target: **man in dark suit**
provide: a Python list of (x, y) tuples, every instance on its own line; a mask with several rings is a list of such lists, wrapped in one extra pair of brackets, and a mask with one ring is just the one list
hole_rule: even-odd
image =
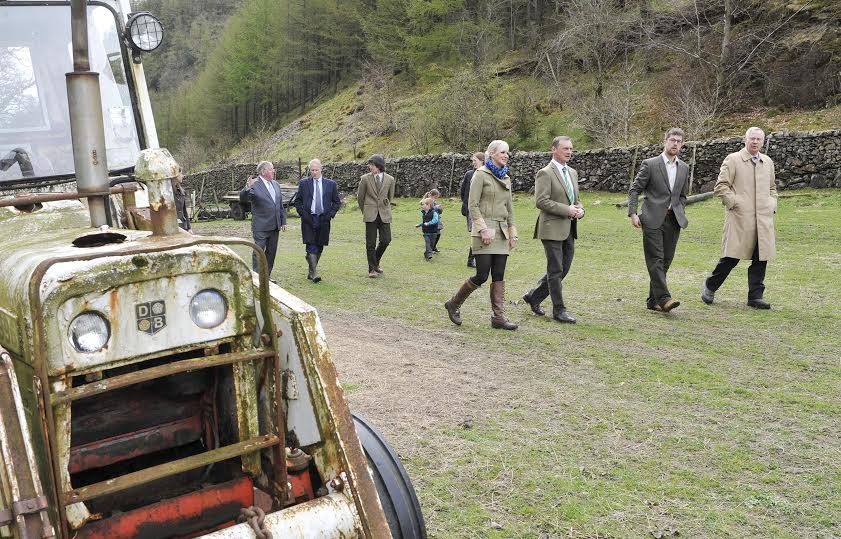
[[(357, 198), (359, 206), (362, 211), (366, 229), (366, 250), (368, 262), (368, 277), (376, 278), (384, 272), (379, 263), (391, 240), (391, 232), (390, 225), (392, 220), (391, 203), (395, 193), (395, 180), (391, 175), (384, 173), (385, 161), (382, 155), (376, 154), (370, 157), (368, 161), (369, 173), (362, 176), (358, 187)], [(379, 235), (379, 244), (376, 243)]]
[[(285, 231), (287, 227), (285, 211), (280, 186), (274, 179), (275, 171), (273, 164), (268, 161), (261, 161), (257, 167), (257, 177), (249, 177), (246, 186), (238, 193), (241, 203), (250, 203), (252, 215), (252, 231), (254, 242), (265, 251), (268, 264), (269, 275), (271, 275), (274, 263), (280, 231)], [(256, 253), (252, 257), (253, 270), (258, 272), (258, 266)]]
[[(647, 309), (668, 312), (681, 304), (672, 298), (667, 286), (666, 275), (674, 256), (681, 229), (687, 227), (688, 223), (685, 213), (685, 208), (689, 186), (689, 168), (686, 163), (677, 158), (685, 138), (684, 132), (678, 128), (670, 128), (664, 136), (664, 151), (658, 156), (644, 160), (629, 190), (628, 212), (631, 224), (643, 230), (643, 248), (650, 281)], [(637, 216), (638, 198), (641, 193), (645, 195), (643, 211)]]
[(301, 219), (302, 242), (306, 245), (306, 258), (308, 265), (308, 279), (316, 283), (322, 280), (317, 271), (317, 266), (324, 247), (329, 243), (331, 221), (339, 210), (341, 205), (337, 184), (333, 180), (322, 177), (322, 165), (319, 159), (312, 159), (309, 164), (310, 176), (301, 180), (298, 185), (298, 190), (294, 203), (297, 212)]
[(540, 211), (535, 229), (534, 238), (540, 239), (543, 245), (547, 261), (546, 273), (539, 280), (536, 287), (522, 297), (536, 315), (542, 316), (546, 313), (539, 305), (549, 295), (553, 305), (552, 319), (562, 323), (576, 323), (576, 318), (566, 310), (562, 292), (562, 281), (569, 271), (574, 255), (575, 240), (577, 236), (577, 221), (583, 218), (585, 212), (582, 205), (579, 194), (577, 171), (567, 166), (573, 152), (572, 140), (566, 136), (557, 136), (551, 144), (552, 161), (538, 172), (535, 179), (535, 205)]

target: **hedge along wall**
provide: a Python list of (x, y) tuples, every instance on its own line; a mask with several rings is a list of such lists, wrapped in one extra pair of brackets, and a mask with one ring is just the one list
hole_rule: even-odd
[[(765, 152), (775, 161), (778, 189), (841, 187), (841, 130), (819, 132), (773, 133), (766, 136)], [(458, 196), (459, 185), (464, 172), (470, 168), (470, 154), (444, 154), (402, 157), (387, 160), (386, 171), (396, 177), (396, 196), (419, 196), (435, 186), (446, 196)], [(587, 150), (574, 153), (571, 164), (578, 172), (581, 189), (618, 192), (626, 191), (642, 160), (659, 154), (663, 150), (661, 145), (644, 145), (622, 148)], [(727, 154), (738, 150), (744, 145), (740, 137), (696, 142), (691, 141), (684, 145), (680, 157), (690, 165), (693, 193), (711, 191), (718, 174), (721, 163)], [(187, 178), (187, 185), (198, 193), (204, 203), (212, 203), (228, 191), (241, 189), (249, 175), (254, 174), (256, 165), (247, 164), (193, 174)], [(533, 190), (534, 175), (551, 159), (550, 152), (513, 152), (509, 165), (515, 191), (526, 192)], [(337, 181), (343, 195), (355, 194), (360, 176), (368, 172), (366, 162), (324, 162), (324, 175)], [(299, 178), (298, 164), (279, 162), (275, 164), (277, 181), (295, 183)]]

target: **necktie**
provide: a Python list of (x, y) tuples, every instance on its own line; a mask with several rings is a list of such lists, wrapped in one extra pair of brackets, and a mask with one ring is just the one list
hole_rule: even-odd
[(276, 203), (276, 195), (273, 186), (270, 181), (263, 180), (264, 184), (270, 195), (273, 202)]
[(323, 209), (321, 191), (320, 185), (322, 180), (314, 181), (315, 185), (315, 190), (314, 194), (315, 200), (315, 213), (320, 216), (323, 212)]
[(563, 165), (561, 168), (566, 190), (567, 192), (570, 203), (574, 204), (575, 200), (574, 191), (571, 180), (568, 174), (567, 167)]
[(382, 174), (379, 174), (375, 177), (377, 178), (378, 186), (381, 187), (382, 187), (382, 183), (383, 179), (382, 178)]

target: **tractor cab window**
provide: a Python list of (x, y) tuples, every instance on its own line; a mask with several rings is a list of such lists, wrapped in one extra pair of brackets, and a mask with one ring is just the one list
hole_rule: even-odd
[[(8, 5), (0, 6), (0, 89), (0, 185), (5, 181), (73, 174), (74, 166), (66, 88), (65, 74), (73, 70), (69, 6)], [(129, 84), (124, 66), (119, 32), (113, 12), (104, 6), (92, 6), (88, 8), (89, 22), (89, 51), (92, 71), (99, 73), (108, 165), (112, 171), (134, 166), (140, 149)]]

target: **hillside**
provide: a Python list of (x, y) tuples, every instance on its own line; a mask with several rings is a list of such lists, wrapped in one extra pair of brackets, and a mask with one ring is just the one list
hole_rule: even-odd
[[(315, 157), (330, 161), (344, 161), (367, 158), (371, 153), (383, 153), (391, 157), (454, 151), (438, 139), (421, 146), (413, 132), (401, 129), (387, 135), (360, 137), (366, 130), (366, 116), (364, 112), (364, 84), (356, 82), (335, 95), (318, 102), (306, 113), (293, 119), (280, 130), (259, 132), (248, 137), (235, 147), (225, 162), (253, 163), (263, 159), (306, 162)], [(740, 136), (748, 126), (757, 125), (768, 131), (802, 131), (835, 129), (841, 126), (841, 104), (817, 109), (794, 108), (787, 111), (778, 107), (760, 106), (724, 115), (716, 129), (704, 134), (703, 138)], [(601, 142), (588, 136), (571, 106), (564, 111), (545, 107), (546, 96), (534, 105), (534, 125), (528, 137), (507, 137), (514, 150), (545, 150), (552, 138), (560, 133), (572, 136), (577, 150), (602, 147)], [(422, 88), (406, 88), (395, 101), (397, 115), (410, 121), (433, 109), (440, 98), (441, 82)], [(635, 142), (657, 142), (661, 135), (664, 119), (652, 113), (641, 119), (640, 128), (646, 135)], [(501, 82), (504, 96), (523, 88), (535, 87), (535, 81), (529, 76), (514, 76)], [(690, 132), (689, 136), (692, 140), (700, 138)], [(646, 83), (656, 85), (656, 78)], [(475, 150), (484, 149), (476, 145)]]
[[(519, 150), (544, 149), (551, 136), (561, 132), (573, 135), (577, 147), (618, 146), (656, 141), (667, 126), (680, 125), (695, 139), (738, 134), (750, 123), (770, 129), (821, 129), (839, 126), (841, 95), (841, 3), (830, 0), (565, 0), (511, 0), (502, 4), (491, 0), (348, 0), (339, 4), (331, 0), (244, 0), (228, 6), (231, 15), (214, 19), (218, 35), (207, 31), (209, 24), (180, 29), (189, 19), (183, 0), (154, 0), (167, 10), (181, 42), (192, 43), (192, 34), (199, 35), (188, 70), (178, 61), (177, 46), (150, 67), (151, 80), (161, 82), (152, 95), (161, 139), (189, 170), (222, 160), (293, 159), (317, 155), (330, 159), (354, 159), (375, 151), (396, 155), (476, 150), (494, 138), (504, 138)], [(175, 87), (179, 72), (189, 77)]]

